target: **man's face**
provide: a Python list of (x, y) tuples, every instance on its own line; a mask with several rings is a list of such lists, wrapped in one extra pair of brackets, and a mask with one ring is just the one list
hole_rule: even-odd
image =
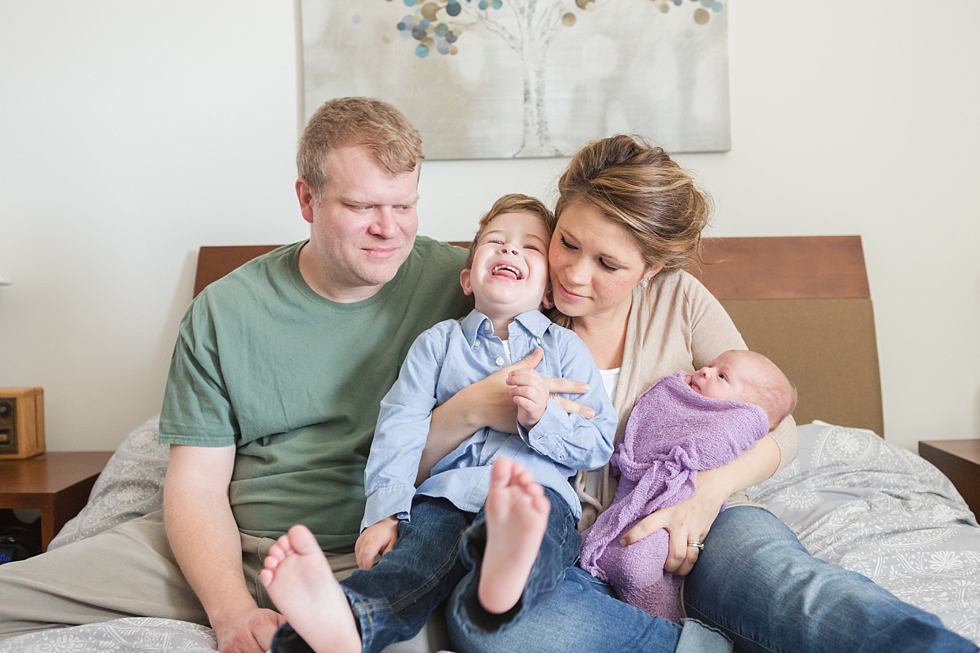
[(304, 278), (315, 291), (327, 298), (342, 302), (360, 301), (374, 295), (392, 278), (410, 253), (418, 227), (416, 208), (419, 167), (410, 172), (393, 175), (378, 162), (364, 146), (347, 146), (335, 150), (328, 155), (326, 166), (326, 180), (319, 202), (313, 199), (311, 190), (303, 178), (297, 180), (296, 189), (304, 219), (311, 223), (311, 240), (300, 253), (300, 268)]
[(480, 238), (474, 253), (472, 265), (461, 272), (461, 284), (465, 293), (474, 295), (476, 309), (491, 318), (513, 318), (521, 313), (539, 308), (544, 300), (548, 284), (548, 267), (547, 254), (551, 235), (540, 217), (526, 213), (504, 213), (493, 218)]

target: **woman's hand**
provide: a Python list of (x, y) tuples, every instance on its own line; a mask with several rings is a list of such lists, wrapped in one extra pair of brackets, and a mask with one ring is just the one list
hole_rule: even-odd
[[(507, 384), (507, 377), (515, 370), (535, 368), (543, 358), (543, 351), (537, 347), (530, 355), (514, 364), (503, 368), (481, 380), (464, 388), (443, 404), (433, 409), (429, 434), (420, 464), (416, 485), (427, 479), (432, 466), (451, 452), (468, 437), (483, 427), (489, 427), (504, 433), (517, 433), (517, 405), (511, 395), (512, 386)], [(584, 394), (589, 390), (587, 383), (568, 379), (544, 378), (549, 393)], [(594, 410), (580, 403), (560, 397), (553, 397), (554, 401), (569, 414), (576, 413), (590, 419), (594, 416)]]
[(631, 545), (663, 527), (668, 531), (670, 538), (668, 555), (664, 567), (665, 571), (683, 576), (689, 573), (697, 560), (700, 549), (687, 544), (691, 541), (704, 542), (707, 535), (724, 502), (732, 493), (731, 487), (721, 470), (708, 470), (698, 472), (696, 493), (691, 497), (675, 505), (658, 510), (642, 520), (620, 539), (622, 546)]
[(723, 467), (699, 472), (696, 479), (697, 487), (694, 496), (676, 505), (658, 510), (641, 521), (621, 539), (621, 544), (626, 547), (661, 528), (666, 528), (670, 536), (669, 553), (664, 567), (666, 571), (684, 576), (689, 573), (697, 559), (700, 551), (697, 547), (688, 547), (688, 541), (704, 541), (725, 500), (734, 492), (742, 490), (772, 476), (780, 462), (780, 449), (772, 436), (765, 436), (754, 447)]
[[(457, 400), (461, 403), (465, 402), (468, 407), (464, 439), (481, 428), (488, 426), (498, 431), (506, 433), (516, 433), (517, 415), (517, 404), (514, 397), (513, 384), (508, 381), (523, 370), (534, 370), (543, 358), (543, 351), (537, 347), (531, 354), (516, 363), (506, 367), (459, 391), (454, 397), (433, 411), (434, 415)], [(589, 388), (586, 383), (570, 379), (552, 378), (543, 378), (548, 393), (581, 394), (588, 392)], [(577, 402), (560, 397), (554, 397), (555, 402), (568, 413), (577, 413), (588, 419), (594, 416), (594, 409)]]

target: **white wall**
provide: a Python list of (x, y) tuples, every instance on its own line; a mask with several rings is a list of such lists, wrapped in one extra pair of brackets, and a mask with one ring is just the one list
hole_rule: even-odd
[[(45, 389), (48, 444), (50, 450), (111, 449), (134, 426), (159, 410), (177, 320), (190, 300), (196, 248), (204, 244), (280, 243), (300, 239), (307, 233), (291, 192), (298, 111), (294, 6), (284, 0), (0, 0), (0, 271), (15, 283), (0, 289), (0, 386), (42, 385)], [(755, 0), (729, 3), (733, 150), (724, 154), (683, 155), (718, 200), (713, 235), (861, 234), (864, 242), (876, 312), (888, 439), (911, 449), (919, 439), (980, 437), (980, 119), (980, 39), (980, 2), (953, 0), (934, 6), (878, 0), (807, 3)], [(426, 162), (421, 182), (421, 232), (445, 239), (469, 239), (477, 217), (499, 194), (518, 191), (548, 197), (565, 160)]]

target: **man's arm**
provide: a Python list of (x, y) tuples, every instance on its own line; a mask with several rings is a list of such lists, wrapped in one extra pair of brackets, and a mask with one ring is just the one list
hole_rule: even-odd
[(242, 568), (241, 540), (228, 498), (228, 491), (235, 460), (235, 446), (213, 448), (178, 445), (172, 445), (164, 489), (164, 513), (166, 529), (171, 548), (183, 573), (203, 605), (217, 636), (220, 653), (261, 653), (267, 650), (276, 628), (286, 620), (275, 611), (259, 609), (247, 588)]

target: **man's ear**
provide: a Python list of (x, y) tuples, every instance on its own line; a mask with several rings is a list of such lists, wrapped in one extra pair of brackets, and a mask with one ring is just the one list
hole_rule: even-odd
[(470, 282), (471, 273), (471, 269), (466, 268), (461, 271), (460, 276), (460, 283), (463, 290), (464, 294), (468, 296), (473, 294), (472, 290), (472, 286)]
[(544, 294), (542, 300), (542, 306), (546, 309), (550, 309), (554, 307), (553, 295), (551, 282), (549, 280), (545, 288)]
[(652, 278), (661, 271), (664, 267), (664, 263), (658, 263), (648, 268), (643, 277), (641, 281), (647, 281)]
[(305, 178), (301, 177), (295, 181), (295, 190), (300, 206), (302, 215), (305, 221), (313, 224), (313, 206), (315, 202), (311, 188)]

